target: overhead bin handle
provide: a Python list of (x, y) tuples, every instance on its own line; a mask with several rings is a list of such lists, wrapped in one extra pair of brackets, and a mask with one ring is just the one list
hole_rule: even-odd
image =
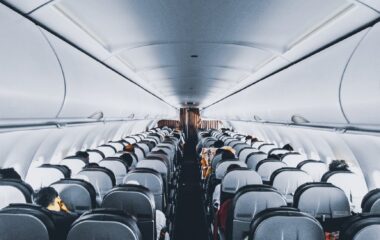
[(98, 111), (94, 113), (87, 117), (90, 119), (93, 119), (100, 120), (104, 118), (104, 114), (103, 111)]

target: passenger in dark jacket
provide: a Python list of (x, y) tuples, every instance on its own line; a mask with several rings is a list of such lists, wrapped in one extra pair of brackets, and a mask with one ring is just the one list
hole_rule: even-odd
[(45, 187), (36, 192), (33, 195), (33, 202), (38, 205), (44, 207), (50, 211), (56, 228), (56, 239), (62, 240), (66, 239), (67, 234), (70, 229), (71, 224), (77, 219), (78, 215), (69, 211), (69, 210), (65, 204), (59, 196), (57, 192), (54, 188), (50, 187)]

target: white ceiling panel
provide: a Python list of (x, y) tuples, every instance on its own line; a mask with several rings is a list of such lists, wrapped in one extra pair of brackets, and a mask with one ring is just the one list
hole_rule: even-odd
[[(278, 67), (296, 60), (308, 53), (371, 21), (378, 13), (360, 2), (353, 0), (224, 0), (61, 0), (55, 0), (33, 12), (32, 17), (89, 52), (134, 81), (174, 105), (181, 105), (190, 100), (205, 106), (239, 88), (256, 81), (257, 77), (275, 71)], [(19, 0), (14, 5), (22, 9), (26, 6)], [(371, 0), (362, 0), (362, 2), (371, 2)]]

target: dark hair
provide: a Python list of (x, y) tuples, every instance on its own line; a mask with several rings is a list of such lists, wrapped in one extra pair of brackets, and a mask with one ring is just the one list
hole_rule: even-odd
[(219, 148), (215, 151), (215, 155), (221, 154), (224, 150), (225, 149)]
[(345, 160), (333, 160), (329, 165), (329, 171), (349, 171), (349, 167)]
[(224, 150), (226, 151), (223, 151), (222, 156), (222, 160), (233, 159), (235, 159), (236, 158), (234, 153), (228, 150)]
[(85, 168), (92, 167), (99, 167), (99, 164), (92, 162), (87, 164), (86, 164)]
[(246, 140), (252, 139), (252, 136), (251, 135), (247, 135), (246, 138)]
[(87, 159), (89, 159), (89, 155), (88, 152), (84, 151), (77, 151), (75, 155), (75, 156), (89, 160)]
[(122, 154), (119, 158), (125, 162), (128, 166), (128, 167), (132, 167), (131, 166), (133, 163), (133, 158), (130, 154), (126, 153), (124, 154)]
[(240, 168), (240, 165), (236, 164), (232, 164), (228, 166), (226, 172), (227, 173), (235, 169)]
[(214, 142), (213, 146), (216, 148), (220, 148), (224, 146), (224, 142), (220, 140), (218, 140)]
[(33, 194), (33, 202), (36, 204), (46, 208), (47, 207), (51, 204), (54, 203), (55, 198), (58, 197), (58, 194), (56, 190), (52, 187), (46, 187), (42, 188)]
[(281, 148), (289, 151), (293, 151), (294, 150), (292, 146), (290, 144), (286, 144)]
[(21, 176), (13, 169), (15, 168), (3, 168), (5, 169), (0, 169), (0, 178), (5, 179), (17, 179), (21, 180)]

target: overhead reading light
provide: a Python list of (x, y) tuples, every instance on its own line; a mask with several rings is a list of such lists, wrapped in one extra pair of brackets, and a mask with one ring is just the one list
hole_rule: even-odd
[(294, 115), (291, 117), (291, 121), (296, 124), (305, 124), (310, 123), (310, 121), (303, 117), (299, 115)]
[(195, 54), (194, 54), (189, 57), (193, 58), (198, 58), (199, 56)]
[(90, 119), (94, 119), (99, 120), (103, 118), (104, 118), (104, 113), (101, 111), (97, 111), (99, 112), (96, 112), (92, 114), (89, 116), (87, 117)]

